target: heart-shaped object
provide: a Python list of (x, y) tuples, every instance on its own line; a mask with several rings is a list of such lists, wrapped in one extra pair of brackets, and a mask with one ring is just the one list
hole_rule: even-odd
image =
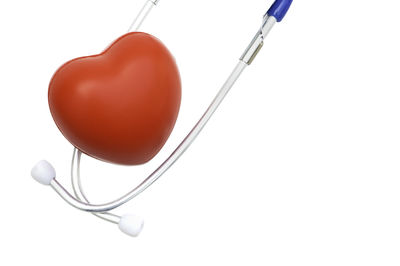
[(122, 36), (114, 42), (101, 54), (74, 59), (66, 63), (57, 70), (50, 83), (48, 96), (51, 113), (56, 124), (64, 136), (77, 148), (86, 154), (101, 160), (118, 164), (131, 165), (143, 164), (153, 158), (163, 146), (168, 138), (174, 126), (179, 111), (181, 96), (181, 84), (179, 72), (175, 60), (166, 47), (156, 38), (148, 34), (139, 32), (133, 32)]

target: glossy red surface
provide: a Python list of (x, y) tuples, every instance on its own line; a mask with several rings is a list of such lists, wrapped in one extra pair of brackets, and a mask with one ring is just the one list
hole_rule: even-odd
[(181, 96), (181, 85), (179, 72), (173, 57), (164, 45), (156, 38), (148, 34), (136, 32), (126, 34), (115, 41), (103, 52), (97, 55), (79, 58), (69, 61), (58, 69), (50, 82), (48, 95), (50, 110), (55, 122), (62, 133), (72, 144), (86, 154), (101, 160), (118, 164), (131, 165), (143, 164), (153, 158), (163, 146), (168, 138), (174, 126), (179, 111)]

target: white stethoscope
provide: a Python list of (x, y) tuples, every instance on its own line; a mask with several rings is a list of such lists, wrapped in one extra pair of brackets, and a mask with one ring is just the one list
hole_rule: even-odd
[[(280, 22), (286, 14), (293, 0), (276, 0), (264, 16), (261, 27), (256, 34), (241, 57), (238, 63), (214, 99), (208, 108), (198, 122), (184, 139), (166, 160), (153, 172), (131, 191), (116, 200), (103, 204), (91, 204), (83, 191), (80, 175), (80, 163), (82, 152), (74, 147), (71, 166), (71, 179), (73, 190), (73, 195), (69, 192), (57, 181), (55, 169), (46, 161), (41, 161), (35, 165), (31, 172), (32, 177), (42, 184), (51, 186), (67, 203), (80, 210), (89, 212), (98, 217), (105, 220), (118, 225), (121, 231), (131, 236), (137, 236), (141, 231), (143, 227), (143, 220), (139, 217), (132, 214), (128, 214), (121, 216), (111, 213), (110, 211), (126, 203), (144, 191), (166, 172), (188, 148), (206, 124), (218, 107), (228, 92), (242, 73), (246, 66), (250, 65), (263, 45), (264, 40), (276, 22)], [(159, 0), (147, 0), (145, 4), (130, 27), (128, 31), (137, 31), (144, 20), (154, 6), (156, 6)]]

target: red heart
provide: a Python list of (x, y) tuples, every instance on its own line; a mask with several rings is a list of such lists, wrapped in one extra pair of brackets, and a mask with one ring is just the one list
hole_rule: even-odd
[(134, 32), (126, 34), (115, 41), (101, 54), (74, 59), (61, 66), (54, 75), (49, 86), (49, 104), (51, 113), (55, 122), (62, 133), (73, 145), (83, 152), (98, 159), (119, 164), (134, 165), (145, 163), (154, 157), (165, 143), (173, 128), (179, 111), (181, 96), (181, 85), (179, 72), (173, 57), (164, 45), (157, 38), (145, 33)]

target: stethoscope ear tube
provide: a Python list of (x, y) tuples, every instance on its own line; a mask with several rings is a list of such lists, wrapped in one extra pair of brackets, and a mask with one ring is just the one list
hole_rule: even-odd
[[(193, 128), (184, 139), (165, 161), (151, 174), (132, 190), (123, 196), (111, 202), (103, 204), (91, 204), (84, 193), (80, 181), (80, 163), (81, 153), (75, 147), (71, 167), (71, 179), (75, 196), (68, 192), (56, 179), (56, 172), (52, 166), (46, 161), (41, 161), (32, 169), (31, 174), (33, 178), (43, 185), (48, 185), (54, 189), (67, 203), (76, 208), (83, 211), (90, 212), (102, 219), (118, 225), (121, 231), (131, 236), (137, 236), (143, 228), (143, 220), (136, 215), (130, 214), (119, 216), (108, 212), (126, 203), (141, 193), (162, 176), (180, 157), (187, 149), (199, 134), (221, 103), (243, 71), (254, 59), (262, 47), (265, 38), (277, 21), (280, 22), (287, 12), (293, 0), (276, 0), (264, 17), (263, 22), (261, 26), (240, 59), (238, 63), (219, 91), (206, 111)], [(157, 4), (158, 0), (148, 0), (136, 18), (130, 29), (137, 30), (153, 6)]]

